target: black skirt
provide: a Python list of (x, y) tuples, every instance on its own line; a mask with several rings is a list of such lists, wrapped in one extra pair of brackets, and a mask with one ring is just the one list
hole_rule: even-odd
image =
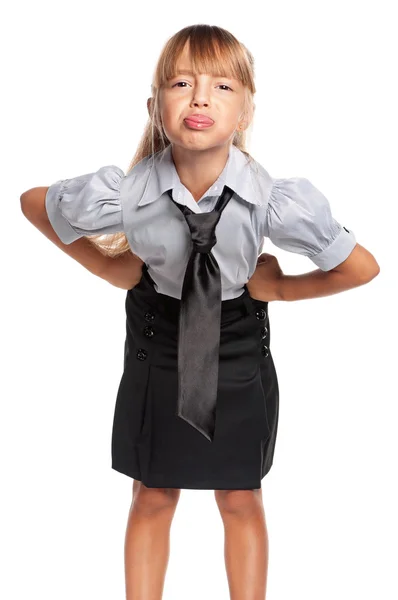
[(165, 487), (185, 489), (250, 489), (261, 488), (261, 480), (270, 470), (273, 460), (278, 424), (279, 394), (278, 382), (270, 347), (270, 327), (268, 315), (268, 304), (251, 297), (246, 286), (242, 296), (222, 302), (220, 334), (219, 376), (214, 439), (210, 441), (191, 425), (176, 415), (178, 382), (177, 359), (178, 323), (180, 300), (157, 292), (145, 265), (140, 283), (126, 293), (126, 333), (124, 367), (116, 399), (112, 435), (112, 469), (141, 481), (148, 487)]

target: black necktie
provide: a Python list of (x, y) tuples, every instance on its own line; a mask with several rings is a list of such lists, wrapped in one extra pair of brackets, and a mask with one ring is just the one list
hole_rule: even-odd
[(187, 266), (183, 282), (179, 318), (178, 349), (178, 390), (177, 415), (189, 423), (212, 442), (214, 435), (218, 377), (221, 310), (221, 279), (219, 266), (211, 250), (217, 241), (215, 230), (223, 210), (233, 195), (233, 190), (225, 185), (214, 209), (204, 213), (195, 213), (190, 209), (175, 202), (172, 197), (172, 191), (168, 189), (168, 194), (184, 215), (192, 236), (193, 248)]

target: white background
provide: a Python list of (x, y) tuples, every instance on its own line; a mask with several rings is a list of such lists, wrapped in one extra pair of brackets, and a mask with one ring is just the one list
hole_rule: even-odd
[[(133, 480), (110, 468), (111, 430), (116, 393), (122, 371), (125, 329), (124, 292), (95, 277), (55, 246), (22, 216), (19, 199), (22, 192), (114, 164), (126, 171), (147, 120), (146, 102), (156, 61), (165, 41), (181, 28), (194, 23), (206, 23), (227, 28), (250, 49), (256, 59), (256, 111), (249, 151), (274, 177), (306, 176), (328, 197), (334, 214), (377, 259), (382, 271), (370, 284), (343, 293), (306, 301), (270, 303), (271, 346), (280, 384), (280, 417), (274, 464), (262, 483), (270, 546), (267, 600), (397, 599), (397, 358), (396, 251), (397, 155), (396, 22), (393, 17), (394, 2), (322, 1), (243, 2), (151, 3), (81, 1), (64, 3), (39, 1), (9, 4), (2, 20), (2, 236), (1, 517), (1, 563), (0, 596), (5, 599), (120, 600), (124, 598), (123, 544)], [(172, 526), (171, 552), (163, 599), (225, 600), (229, 597), (223, 557), (223, 529), (212, 491), (183, 490)], [(264, 250), (276, 255), (284, 272), (292, 275), (316, 268), (307, 258), (280, 250), (265, 239)]]

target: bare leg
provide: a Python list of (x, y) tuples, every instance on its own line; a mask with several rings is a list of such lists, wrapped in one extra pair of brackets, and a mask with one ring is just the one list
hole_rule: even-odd
[(133, 498), (129, 513), (124, 546), (125, 564), (126, 600), (161, 600), (163, 592), (164, 583), (169, 556), (170, 532), (171, 523), (176, 509), (181, 490), (170, 488), (148, 488), (139, 481), (133, 480)]
[(231, 600), (264, 600), (266, 596), (266, 591), (268, 564), (268, 536), (262, 499), (262, 488), (251, 490), (215, 490), (215, 497), (224, 525), (225, 537), (224, 556)]

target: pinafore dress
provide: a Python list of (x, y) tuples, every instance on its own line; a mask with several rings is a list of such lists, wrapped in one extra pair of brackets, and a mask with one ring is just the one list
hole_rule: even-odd
[(176, 414), (178, 382), (178, 323), (180, 299), (156, 292), (155, 284), (144, 263), (141, 281), (127, 292), (125, 304), (126, 312), (126, 334), (123, 372), (116, 397), (112, 434), (112, 469), (140, 481), (147, 487), (164, 487), (184, 489), (261, 489), (261, 481), (272, 466), (278, 425), (279, 391), (277, 376), (270, 348), (270, 326), (268, 312), (268, 303), (252, 298), (245, 285), (242, 296), (222, 301), (220, 332), (219, 370), (214, 440), (210, 441)]

